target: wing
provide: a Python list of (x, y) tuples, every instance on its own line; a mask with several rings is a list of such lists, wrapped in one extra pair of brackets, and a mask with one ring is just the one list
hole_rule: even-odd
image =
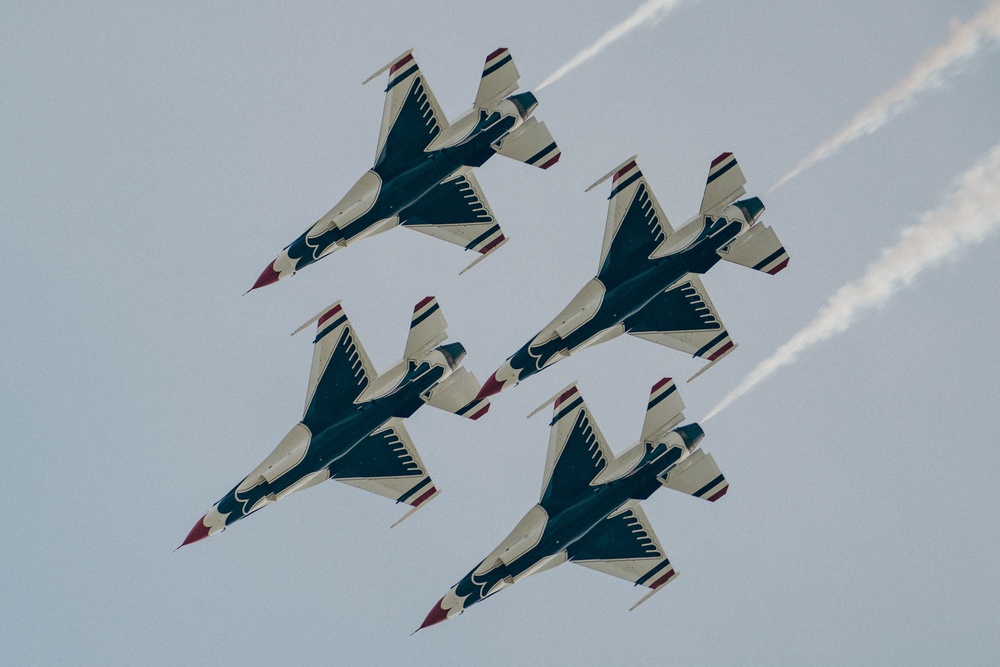
[(389, 77), (374, 170), (386, 180), (410, 167), (428, 145), (448, 123), (410, 50), (388, 65)]
[(744, 188), (746, 180), (736, 159), (732, 154), (727, 152), (720, 155), (712, 161), (700, 209), (700, 214), (732, 203), (746, 192)]
[(351, 406), (372, 380), (377, 376), (369, 358), (357, 337), (339, 302), (338, 302), (319, 315), (317, 323), (317, 334), (314, 340), (314, 352), (304, 414), (302, 421), (314, 434), (328, 425), (341, 412)]
[(443, 181), (403, 212), (403, 225), (409, 228), (486, 255), (499, 247), (506, 239), (490, 207), (474, 174), (470, 170)]
[(477, 108), (492, 109), (495, 104), (518, 88), (519, 73), (507, 48), (499, 48), (486, 57), (479, 88), (473, 106)]
[(601, 472), (614, 457), (575, 384), (556, 399), (551, 423), (550, 438), (540, 504), (551, 516), (581, 491)]
[(676, 286), (661, 293), (643, 308), (625, 320), (626, 331), (634, 336), (676, 349), (714, 362), (730, 352), (735, 346), (717, 313), (700, 279), (695, 274), (688, 274), (684, 281)]
[(568, 557), (571, 561), (598, 571), (656, 590), (673, 580), (677, 575), (652, 529), (638, 501), (630, 500), (616, 512), (598, 524), (569, 548)]
[[(651, 191), (633, 156), (613, 172), (611, 194), (598, 278), (607, 285), (616, 284), (634, 273), (634, 267), (648, 259), (667, 236), (673, 231), (667, 218)], [(611, 175), (609, 174), (587, 189), (595, 187)]]
[(329, 467), (331, 478), (417, 508), (438, 493), (401, 420), (394, 419), (389, 422), (389, 426), (369, 435), (344, 456)]

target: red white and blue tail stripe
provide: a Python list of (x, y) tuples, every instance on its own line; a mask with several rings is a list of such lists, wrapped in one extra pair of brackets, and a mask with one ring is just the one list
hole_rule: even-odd
[(745, 177), (734, 155), (727, 151), (714, 159), (711, 164), (699, 213), (704, 213), (732, 203), (746, 192), (744, 188), (746, 181)]
[(518, 86), (519, 74), (509, 50), (505, 48), (498, 48), (487, 56), (473, 107), (482, 109), (491, 110), (500, 101), (516, 90)]
[(684, 403), (672, 378), (664, 378), (653, 385), (651, 389), (641, 436), (641, 441), (652, 442), (659, 436), (679, 423), (683, 418)]

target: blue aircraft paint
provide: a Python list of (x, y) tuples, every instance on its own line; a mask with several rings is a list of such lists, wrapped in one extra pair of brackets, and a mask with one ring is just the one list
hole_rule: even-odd
[[(391, 430), (382, 428), (389, 419), (409, 417), (423, 405), (420, 395), (443, 378), (444, 369), (426, 362), (410, 364), (398, 387), (385, 396), (357, 404), (353, 402), (369, 383), (355, 363), (354, 333), (347, 326), (342, 333), (325, 373), (318, 384), (302, 422), (312, 435), (306, 454), (300, 462), (271, 482), (264, 481), (248, 490), (238, 492), (239, 484), (218, 502), (218, 512), (226, 516), (226, 526), (252, 513), (251, 508), (264, 497), (284, 491), (308, 474), (327, 469), (331, 478), (346, 478), (420, 475), (420, 471), (408, 456), (393, 456), (393, 452), (401, 452), (404, 448)], [(459, 343), (439, 347), (448, 359), (459, 359), (465, 351)], [(330, 326), (338, 326), (344, 321), (342, 317)]]
[[(553, 492), (551, 480), (539, 504), (549, 516), (538, 543), (509, 564), (500, 564), (484, 573), (475, 573), (485, 561), (481, 562), (456, 585), (455, 593), (463, 599), (462, 608), (466, 609), (496, 592), (494, 588), (506, 578), (516, 578), (536, 566), (539, 562), (565, 551), (569, 560), (584, 560), (647, 557), (662, 555), (653, 547), (638, 553), (635, 533), (607, 518), (630, 500), (644, 500), (662, 486), (658, 478), (681, 458), (682, 453), (679, 447), (668, 447), (664, 444), (648, 444), (639, 462), (627, 476), (606, 483), (594, 485), (588, 484), (607, 463), (601, 461), (582, 472), (573, 461), (567, 464), (578, 478), (575, 492), (570, 492), (569, 487), (561, 485), (561, 492)], [(578, 418), (571, 438), (586, 437), (587, 427)], [(563, 452), (571, 451), (571, 443), (567, 442)], [(565, 463), (560, 459), (557, 468)], [(650, 579), (654, 572), (642, 579)]]
[[(468, 137), (456, 145), (428, 152), (426, 147), (441, 131), (429, 108), (422, 75), (412, 79), (411, 86), (372, 170), (381, 180), (381, 188), (372, 207), (360, 217), (352, 221), (342, 229), (335, 227), (321, 235), (310, 238), (307, 231), (286, 248), (298, 271), (319, 259), (334, 243), (351, 240), (383, 220), (398, 216), (401, 224), (446, 224), (456, 217), (455, 207), (462, 205), (463, 199), (455, 197), (453, 184), (441, 182), (463, 167), (479, 167), (496, 153), (492, 145), (511, 131), (518, 120), (512, 116), (481, 111), (475, 127)], [(537, 103), (529, 92), (510, 97), (519, 108)], [(390, 88), (410, 75), (409, 71), (390, 82)], [(424, 199), (429, 200), (425, 206), (420, 206)]]
[[(678, 324), (671, 330), (683, 330), (696, 314), (683, 299), (677, 299), (676, 309), (672, 311), (661, 310), (668, 304), (657, 301), (655, 312), (643, 313), (643, 309), (659, 297), (667, 287), (675, 283), (688, 273), (705, 273), (722, 259), (716, 251), (732, 242), (742, 228), (742, 221), (705, 216), (704, 227), (687, 249), (656, 259), (647, 259), (655, 246), (636, 254), (627, 250), (631, 245), (622, 244), (623, 251), (616, 255), (614, 242), (598, 278), (605, 286), (605, 295), (597, 311), (591, 319), (564, 337), (556, 336), (540, 344), (527, 343), (509, 359), (521, 382), (556, 361), (558, 353), (573, 349), (599, 333), (623, 323), (636, 325), (635, 331), (644, 331), (650, 319)], [(619, 236), (640, 225), (645, 229), (648, 222), (643, 210), (639, 191), (623, 221)]]

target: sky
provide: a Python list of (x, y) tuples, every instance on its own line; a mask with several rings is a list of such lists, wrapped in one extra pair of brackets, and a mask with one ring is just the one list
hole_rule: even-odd
[[(704, 417), (762, 363), (817, 319), (839, 289), (864, 279), (916, 226), (963, 216), (956, 198), (999, 143), (1000, 51), (991, 28), (968, 29), (993, 3), (974, 1), (717, 1), (580, 3), (326, 3), (5, 3), (0, 13), (0, 196), (7, 269), (0, 283), (0, 459), (8, 479), (0, 552), (4, 579), (0, 639), (10, 664), (144, 665), (649, 663), (746, 665), (998, 663), (1000, 547), (997, 428), (1000, 356), (990, 334), (1000, 328), (995, 197), (977, 200), (986, 231), (937, 254), (833, 336), (819, 340), (711, 418), (702, 443), (731, 481), (729, 495), (713, 505), (663, 489), (643, 505), (680, 578), (632, 613), (642, 589), (571, 563), (528, 579), (447, 622), (411, 636), (433, 604), (500, 541), (539, 497), (549, 419), (525, 415), (574, 379), (615, 453), (639, 437), (649, 387), (664, 375), (678, 378), (689, 421)], [(196, 520), (263, 458), (301, 416), (312, 349), (309, 336), (287, 334), (339, 298), (378, 370), (400, 358), (413, 304), (434, 294), (481, 381), (552, 318), (597, 270), (608, 188), (583, 189), (633, 153), (675, 227), (696, 213), (711, 159), (732, 150), (792, 259), (774, 278), (723, 262), (702, 279), (739, 349), (688, 385), (701, 361), (628, 336), (582, 353), (500, 395), (478, 423), (427, 408), (406, 425), (442, 495), (391, 531), (403, 510), (383, 498), (332, 482), (298, 493), (205, 541), (174, 551)], [(546, 172), (497, 156), (476, 173), (510, 243), (460, 278), (469, 255), (432, 238), (399, 228), (335, 254), (276, 285), (242, 295), (279, 250), (326, 212), (373, 162), (385, 82), (360, 82), (409, 47), (450, 120), (470, 107), (486, 54), (510, 47), (527, 91), (546, 81), (536, 112), (564, 151), (561, 161)], [(880, 121), (805, 163), (880, 100), (889, 100)], [(968, 49), (908, 89), (943, 52), (957, 33)], [(646, 18), (609, 41), (605, 36), (640, 10)], [(588, 48), (592, 56), (546, 82)]]

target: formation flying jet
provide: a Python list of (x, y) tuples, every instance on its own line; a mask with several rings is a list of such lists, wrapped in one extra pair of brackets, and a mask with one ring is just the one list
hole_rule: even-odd
[(712, 161), (699, 213), (676, 231), (672, 228), (633, 157), (593, 184), (588, 191), (613, 176), (610, 203), (598, 275), (587, 283), (560, 314), (509, 359), (484, 383), (480, 398), (494, 395), (572, 354), (625, 332), (711, 361), (701, 372), (736, 348), (698, 276), (723, 259), (774, 275), (787, 265), (789, 258), (773, 230), (757, 221), (765, 207), (757, 197), (737, 201), (745, 192), (745, 178), (733, 154), (724, 153)]
[(727, 492), (728, 484), (711, 456), (696, 448), (705, 433), (697, 423), (674, 428), (683, 418), (684, 405), (671, 378), (665, 378), (652, 387), (640, 441), (617, 458), (612, 453), (575, 385), (556, 396), (541, 498), (500, 545), (458, 583), (431, 609), (420, 629), (453, 618), (471, 606), (522, 579), (568, 561), (610, 574), (651, 590), (633, 606), (632, 610), (676, 577), (676, 573), (639, 504), (662, 485), (714, 502)]
[(299, 329), (318, 321), (304, 415), (269, 456), (224, 497), (193, 527), (181, 547), (224, 530), (230, 524), (296, 491), (334, 479), (412, 506), (406, 517), (438, 493), (401, 421), (426, 404), (476, 420), (489, 410), (489, 402), (474, 399), (480, 387), (472, 373), (459, 366), (466, 352), (460, 343), (444, 344), (446, 323), (436, 299), (429, 296), (415, 306), (403, 359), (382, 375), (377, 374), (338, 301)]
[(497, 153), (545, 169), (556, 163), (562, 154), (544, 124), (530, 116), (538, 103), (532, 92), (512, 94), (518, 87), (519, 74), (508, 50), (501, 47), (487, 57), (472, 110), (450, 125), (409, 50), (370, 77), (366, 83), (388, 70), (389, 76), (385, 104), (374, 166), (362, 176), (341, 201), (289, 246), (263, 271), (251, 290), (287, 277), (332, 252), (367, 237), (401, 225), (481, 253), (479, 260), (498, 248), (506, 240), (472, 170)]

